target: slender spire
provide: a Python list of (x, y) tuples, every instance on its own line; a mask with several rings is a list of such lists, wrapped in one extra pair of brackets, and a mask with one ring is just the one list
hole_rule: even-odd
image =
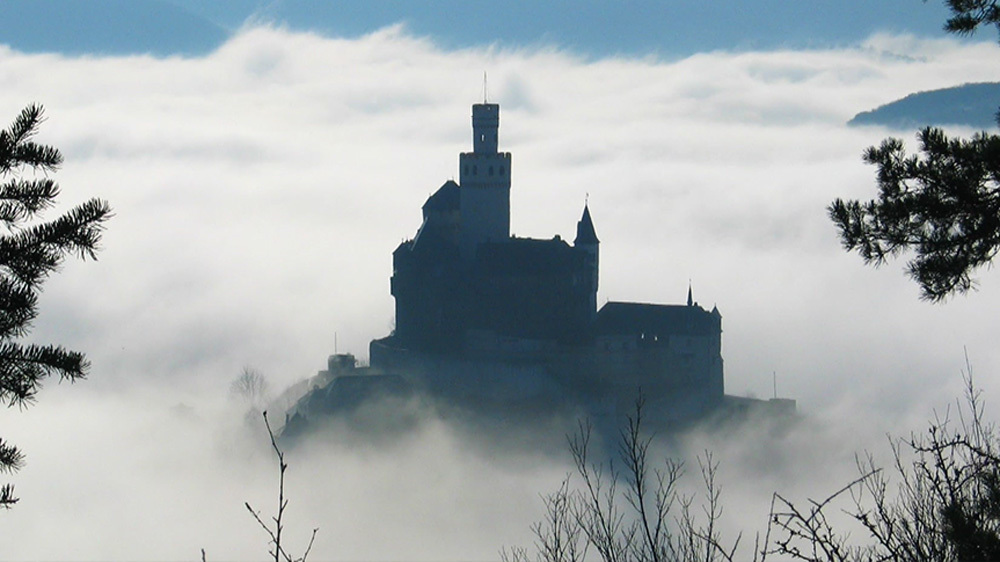
[(484, 69), (483, 84), (483, 102), (484, 104), (488, 103), (488, 88), (487, 73)]
[(692, 287), (690, 279), (689, 280), (689, 286), (687, 296), (687, 306), (693, 306), (693, 300)]
[(574, 241), (574, 245), (587, 244), (599, 244), (596, 234), (591, 216), (589, 212), (589, 207), (586, 203), (582, 217), (578, 222), (576, 239)]

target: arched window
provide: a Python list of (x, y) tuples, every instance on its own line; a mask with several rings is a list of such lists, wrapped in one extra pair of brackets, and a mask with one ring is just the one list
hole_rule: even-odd
[(488, 172), (489, 176), (493, 176), (494, 174), (494, 170), (493, 166), (490, 166)]
[(477, 166), (475, 165), (473, 165), (473, 175), (478, 175)]
[(505, 169), (502, 165), (500, 168), (499, 166), (499, 175), (503, 176), (505, 173)]

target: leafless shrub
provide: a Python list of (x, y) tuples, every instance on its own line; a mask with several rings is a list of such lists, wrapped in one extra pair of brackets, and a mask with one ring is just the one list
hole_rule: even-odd
[[(957, 408), (958, 423), (953, 423), (948, 414), (934, 419), (926, 433), (892, 441), (894, 463), (889, 471), (879, 467), (870, 455), (858, 459), (859, 478), (820, 502), (810, 500), (808, 509), (799, 509), (789, 500), (776, 494), (771, 522), (779, 534), (771, 548), (771, 552), (806, 561), (963, 561), (1000, 561), (1000, 459), (995, 426), (985, 421), (983, 402), (973, 383), (971, 367), (967, 360), (965, 403)], [(827, 517), (828, 509), (850, 496), (845, 512), (860, 528), (866, 542), (852, 545), (847, 531), (837, 531)]]
[(267, 399), (269, 391), (269, 384), (267, 379), (264, 374), (254, 367), (244, 366), (239, 376), (230, 384), (230, 394), (244, 403), (249, 410), (258, 411), (262, 410)]
[[(602, 562), (733, 561), (741, 538), (724, 548), (717, 526), (722, 510), (716, 476), (718, 464), (708, 452), (698, 460), (705, 492), (699, 511), (694, 498), (680, 493), (678, 489), (685, 468), (680, 461), (667, 458), (661, 465), (650, 461), (651, 437), (643, 433), (643, 402), (641, 397), (620, 433), (616, 458), (623, 468), (618, 470), (614, 460), (593, 463), (591, 448), (592, 425), (581, 421), (577, 432), (568, 438), (575, 471), (556, 492), (545, 497), (546, 517), (531, 528), (535, 536), (535, 559), (539, 562), (584, 562), (592, 555)], [(506, 562), (529, 562), (531, 558), (526, 548), (514, 548), (501, 551), (501, 558)], [(759, 559), (756, 546), (751, 560)]]

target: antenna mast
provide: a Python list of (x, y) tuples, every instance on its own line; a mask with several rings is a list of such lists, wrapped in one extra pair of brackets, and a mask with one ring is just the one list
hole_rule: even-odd
[(487, 73), (488, 72), (484, 71), (483, 80), (483, 96), (484, 104), (488, 102), (488, 90)]

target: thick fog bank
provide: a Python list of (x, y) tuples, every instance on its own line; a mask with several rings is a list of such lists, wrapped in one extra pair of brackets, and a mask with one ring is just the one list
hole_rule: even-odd
[[(277, 502), (277, 463), (260, 417), (245, 415), (242, 405), (226, 398), (194, 397), (163, 389), (126, 395), (63, 385), (46, 390), (43, 402), (4, 423), (5, 436), (26, 447), (28, 466), (12, 478), (23, 501), (0, 518), (4, 536), (17, 537), (4, 549), (8, 559), (119, 560), (190, 559), (205, 547), (210, 559), (249, 560), (263, 558), (267, 540), (243, 505), (247, 501), (264, 514), (272, 514)], [(543, 495), (554, 492), (573, 467), (564, 439), (541, 440), (523, 427), (506, 436), (490, 430), (473, 432), (454, 419), (444, 420), (425, 414), (409, 429), (387, 434), (334, 423), (293, 444), (282, 444), (286, 454), (287, 543), (303, 549), (312, 528), (319, 527), (313, 555), (317, 560), (493, 560), (500, 546), (533, 544), (529, 525), (543, 515)], [(855, 454), (869, 450), (885, 461), (889, 458), (885, 433), (905, 426), (872, 416), (847, 416), (835, 410), (809, 413), (796, 421), (761, 420), (676, 434), (661, 432), (654, 437), (652, 463), (670, 457), (684, 462), (688, 472), (680, 490), (701, 499), (698, 459), (709, 452), (718, 464), (724, 514), (720, 523), (725, 537), (764, 532), (772, 491), (797, 499), (825, 497), (855, 477)], [(614, 454), (614, 444), (595, 439), (591, 459), (600, 463)], [(538, 428), (552, 436), (553, 427)], [(920, 420), (911, 429), (926, 427)]]

